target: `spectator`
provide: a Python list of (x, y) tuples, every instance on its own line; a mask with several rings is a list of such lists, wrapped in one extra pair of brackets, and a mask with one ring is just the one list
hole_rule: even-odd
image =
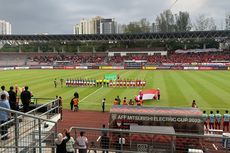
[(16, 93), (15, 91), (14, 93), (14, 88), (15, 87), (11, 86), (9, 92), (8, 90), (9, 96), (9, 102), (11, 109), (15, 110), (19, 110), (17, 109), (18, 107), (16, 101), (16, 96), (17, 98)]
[(86, 136), (84, 136), (84, 132), (81, 131), (80, 134), (80, 136), (78, 136), (76, 142), (77, 140), (78, 150), (79, 148), (79, 153), (87, 153), (88, 144), (88, 140)]
[[(90, 148), (96, 148), (95, 142), (93, 140), (90, 144)], [(95, 149), (91, 150), (95, 153), (97, 153), (97, 151)], [(90, 153), (92, 151), (90, 150), (87, 152)]]
[(58, 96), (56, 96), (56, 99), (58, 98), (59, 111), (59, 112), (61, 116), (61, 118), (59, 119), (63, 120), (63, 100), (61, 96), (59, 96), (59, 99)]
[(67, 152), (66, 149), (66, 142), (69, 141), (70, 137), (71, 136), (67, 134), (66, 136), (68, 137), (65, 139), (63, 137), (62, 133), (59, 133), (57, 136), (56, 140), (55, 138), (56, 149), (56, 153), (66, 153)]
[(223, 124), (223, 131), (227, 131), (225, 130), (229, 131), (229, 125), (230, 113), (229, 115), (228, 110), (226, 110), (224, 115), (223, 116), (224, 121)]
[(102, 112), (106, 111), (105, 110), (105, 104), (106, 100), (105, 97), (102, 101)]
[(217, 110), (215, 116), (215, 127), (216, 129), (220, 129), (221, 122), (222, 116), (219, 112), (219, 110)]
[(23, 105), (23, 109), (24, 113), (28, 112), (29, 110), (29, 106), (31, 99), (31, 95), (30, 91), (27, 90), (29, 89), (28, 86), (25, 86), (25, 90), (22, 92), (20, 98), (21, 96), (21, 100)]
[(68, 136), (70, 138), (66, 143), (66, 149), (67, 153), (74, 153), (75, 149), (74, 150), (75, 139), (74, 141), (73, 137), (70, 136), (70, 132), (66, 130), (65, 132), (66, 136), (64, 139), (68, 139)]
[(214, 129), (215, 119), (215, 115), (214, 117), (213, 111), (210, 111), (209, 118), (209, 129)]
[(105, 132), (104, 134), (101, 138), (101, 143), (100, 144), (103, 150), (102, 153), (108, 153), (109, 145), (109, 138)]
[(2, 91), (0, 92), (0, 96), (3, 94), (5, 94), (7, 99), (9, 98), (9, 93), (5, 90), (5, 86), (3, 86), (5, 85), (1, 86)]
[(118, 137), (119, 150), (124, 150), (125, 140), (125, 138), (120, 135)]
[(208, 128), (207, 124), (208, 118), (208, 114), (206, 114), (206, 110), (205, 112), (204, 110), (202, 116), (204, 124), (206, 131)]
[(101, 133), (102, 131), (102, 135), (106, 134), (107, 136), (107, 130), (105, 124), (103, 124), (102, 127), (101, 131), (102, 129)]
[[(10, 109), (10, 106), (8, 100), (7, 101), (6, 96), (5, 94), (1, 94), (0, 105), (0, 107)], [(10, 113), (9, 113), (6, 111), (0, 111), (0, 123), (2, 124), (6, 122), (7, 122), (10, 117)], [(5, 125), (1, 127), (1, 140), (5, 140), (9, 139), (8, 134), (8, 127), (9, 126)]]

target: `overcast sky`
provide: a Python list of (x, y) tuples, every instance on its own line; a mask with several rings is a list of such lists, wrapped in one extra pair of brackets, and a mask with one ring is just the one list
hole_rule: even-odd
[(4, 20), (9, 21), (12, 25), (13, 34), (31, 34), (38, 33), (61, 34), (73, 34), (73, 26), (80, 21), (80, 19), (84, 18), (88, 19), (97, 16), (101, 16), (105, 18), (115, 18), (120, 23), (128, 23), (131, 21), (136, 21), (146, 17), (151, 23), (155, 20), (156, 16), (165, 10), (171, 8), (173, 13), (177, 13), (180, 11), (188, 11), (193, 22), (199, 15), (203, 14), (214, 18), (219, 29), (225, 26), (225, 14), (230, 12), (230, 0), (179, 0), (175, 3), (176, 0), (0, 0), (0, 20)]

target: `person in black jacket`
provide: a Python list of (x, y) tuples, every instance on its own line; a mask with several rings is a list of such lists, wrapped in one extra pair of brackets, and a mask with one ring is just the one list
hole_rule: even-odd
[(67, 153), (66, 148), (66, 144), (70, 139), (70, 134), (66, 132), (65, 135), (66, 133), (66, 137), (64, 140), (62, 133), (59, 133), (56, 139), (55, 138), (56, 149), (56, 153)]
[(16, 97), (16, 91), (15, 93), (14, 88), (15, 87), (11, 86), (9, 92), (8, 90), (9, 96), (9, 102), (11, 109), (15, 110), (19, 110), (17, 109), (18, 107), (17, 108)]
[(28, 92), (28, 86), (25, 86), (25, 90), (22, 92), (20, 98), (21, 96), (21, 100), (23, 105), (23, 109), (24, 113), (28, 112), (29, 110), (29, 106), (31, 99), (31, 94), (29, 90)]
[(109, 145), (109, 138), (105, 132), (101, 138), (101, 146), (103, 150), (102, 153), (108, 153)]

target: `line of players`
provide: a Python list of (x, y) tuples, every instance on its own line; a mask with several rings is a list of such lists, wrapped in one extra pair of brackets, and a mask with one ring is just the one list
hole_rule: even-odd
[(115, 80), (103, 80), (87, 79), (67, 79), (66, 82), (66, 86), (80, 86), (85, 87), (83, 86), (92, 87), (123, 87), (142, 87), (142, 88), (146, 86), (146, 81), (144, 80), (132, 80), (126, 79), (128, 80), (123, 79)]
[(206, 129), (221, 129), (221, 125), (223, 122), (223, 131), (229, 131), (230, 115), (228, 112), (228, 110), (225, 111), (225, 114), (223, 114), (223, 117), (220, 113), (218, 109), (216, 112), (216, 114), (213, 114), (213, 111), (210, 111), (210, 115), (206, 114), (206, 111), (203, 111), (203, 116), (202, 114), (204, 123)]

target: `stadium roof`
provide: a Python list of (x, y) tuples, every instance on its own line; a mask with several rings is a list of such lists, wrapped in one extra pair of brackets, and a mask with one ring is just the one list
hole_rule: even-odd
[(0, 35), (0, 41), (33, 41), (37, 42), (56, 41), (122, 41), (143, 40), (152, 40), (179, 39), (205, 39), (210, 38), (229, 39), (230, 37), (230, 30), (223, 30), (219, 31), (199, 31), (181, 32), (161, 33), (151, 33), (131, 34), (108, 34), (88, 35), (76, 35), (72, 34), (60, 35), (12, 35)]

